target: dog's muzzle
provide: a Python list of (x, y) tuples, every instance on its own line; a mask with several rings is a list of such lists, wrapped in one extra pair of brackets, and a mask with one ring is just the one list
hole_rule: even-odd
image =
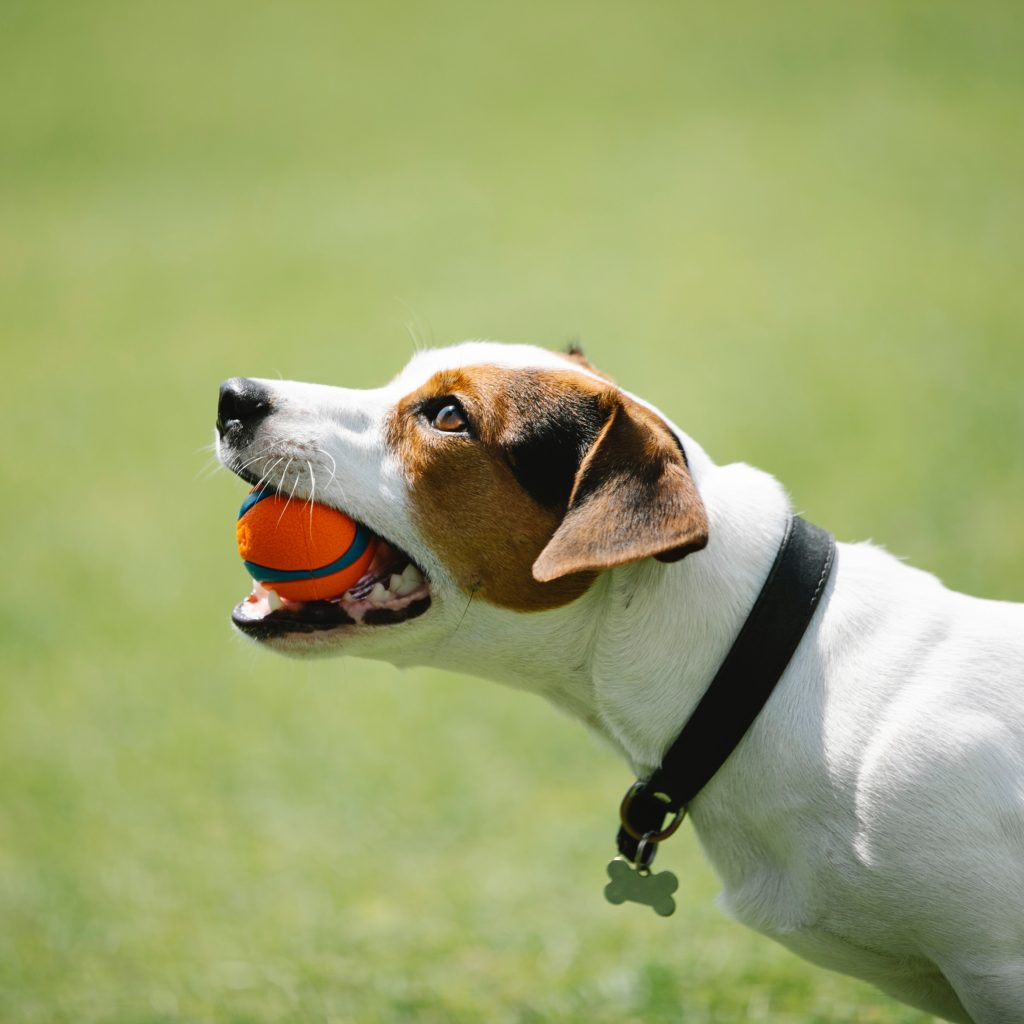
[[(293, 634), (397, 624), (419, 617), (431, 606), (431, 587), (423, 571), (407, 553), (375, 532), (367, 523), (360, 523), (376, 541), (376, 554), (364, 574), (343, 594), (330, 600), (296, 601), (285, 599), (256, 580), (248, 596), (234, 607), (231, 620), (246, 635), (259, 640), (277, 639)], [(248, 378), (236, 377), (223, 382), (219, 391), (216, 426), (224, 465), (253, 485), (266, 485), (266, 478), (255, 476), (245, 458), (246, 450), (253, 442), (257, 427), (275, 410), (273, 395), (265, 386)]]

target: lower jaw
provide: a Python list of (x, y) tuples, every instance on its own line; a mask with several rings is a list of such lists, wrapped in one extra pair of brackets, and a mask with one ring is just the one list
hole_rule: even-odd
[(384, 626), (396, 625), (421, 616), (431, 605), (431, 584), (409, 555), (380, 536), (373, 534), (375, 546), (373, 558), (361, 577), (339, 596), (323, 600), (292, 600), (275, 593), (271, 585), (254, 581), (251, 593), (232, 610), (232, 623), (246, 636), (259, 641), (279, 640), (294, 636), (343, 631), (352, 635)]
[(335, 630), (358, 631), (399, 624), (421, 616), (429, 609), (431, 602), (430, 594), (416, 597), (400, 608), (372, 608), (364, 611), (358, 621), (347, 612), (342, 604), (336, 601), (290, 602), (268, 614), (254, 616), (251, 611), (251, 601), (247, 599), (236, 606), (232, 614), (232, 623), (248, 637), (258, 640), (280, 639), (299, 634), (321, 633)]

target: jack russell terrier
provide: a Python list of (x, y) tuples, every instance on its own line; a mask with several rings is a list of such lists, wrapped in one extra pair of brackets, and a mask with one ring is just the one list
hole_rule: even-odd
[[(768, 593), (794, 522), (787, 494), (773, 477), (745, 464), (720, 466), (655, 408), (612, 383), (575, 351), (560, 355), (529, 346), (474, 342), (417, 354), (393, 382), (373, 391), (237, 377), (221, 386), (217, 434), (222, 464), (250, 482), (341, 509), (381, 538), (375, 560), (359, 583), (334, 601), (284, 602), (258, 585), (233, 611), (235, 627), (264, 646), (288, 655), (344, 654), (474, 673), (539, 693), (609, 740), (642, 780), (659, 771), (761, 604), (778, 604)], [(710, 733), (736, 731), (685, 803), (704, 849), (724, 885), (723, 903), (733, 916), (815, 963), (867, 980), (899, 1000), (952, 1021), (997, 1024), (1024, 1022), (1024, 605), (965, 597), (870, 544), (832, 544), (830, 537), (796, 630), (761, 698), (748, 708), (740, 672), (734, 702), (748, 721), (730, 724), (727, 692)], [(649, 846), (670, 831), (650, 822), (634, 832), (623, 848), (638, 866), (616, 863), (612, 876), (649, 874)], [(757, 675), (760, 645), (777, 658), (776, 628), (762, 621), (759, 641), (746, 641), (746, 663)]]

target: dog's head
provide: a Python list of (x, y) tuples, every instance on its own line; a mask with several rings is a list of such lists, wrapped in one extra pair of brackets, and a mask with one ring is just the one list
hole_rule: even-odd
[(577, 351), (561, 355), (530, 347), (475, 342), (418, 354), (388, 386), (364, 391), (288, 382), (236, 378), (222, 385), (217, 426), (218, 453), (224, 465), (251, 483), (269, 484), (297, 501), (314, 500), (343, 510), (383, 540), (367, 575), (336, 601), (279, 604), (259, 586), (234, 611), (233, 622), (247, 635), (286, 653), (341, 652), (386, 658), (385, 648), (411, 649), (454, 630), (469, 599), (514, 613), (547, 613), (578, 600), (603, 570), (652, 557), (668, 563), (707, 544), (707, 517), (678, 438), (658, 414), (593, 369)]

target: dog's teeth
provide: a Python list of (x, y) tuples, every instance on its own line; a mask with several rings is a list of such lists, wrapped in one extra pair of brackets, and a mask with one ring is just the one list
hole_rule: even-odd
[(266, 594), (266, 600), (271, 611), (275, 611), (283, 607), (283, 602), (281, 597), (276, 591), (267, 589)]
[(378, 582), (374, 586), (369, 595), (369, 600), (375, 603), (383, 603), (388, 599), (389, 595), (387, 589), (382, 585), (384, 584)]
[(392, 574), (389, 583), (389, 590), (393, 593), (397, 593), (399, 592), (404, 580), (403, 576), (396, 574)]
[(401, 575), (404, 580), (417, 586), (423, 582), (423, 577), (421, 572), (413, 563), (409, 563), (405, 568)]

